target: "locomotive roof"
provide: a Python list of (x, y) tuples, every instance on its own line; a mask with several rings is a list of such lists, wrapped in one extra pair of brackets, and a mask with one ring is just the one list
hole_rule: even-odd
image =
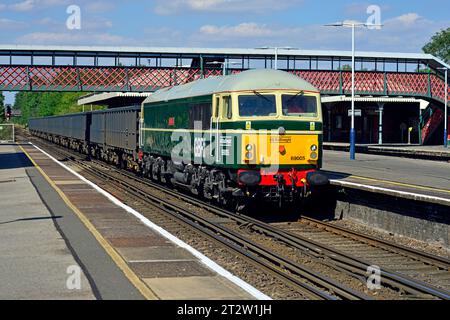
[(237, 74), (226, 76), (211, 77), (191, 82), (186, 84), (159, 90), (144, 100), (144, 103), (149, 103), (161, 101), (166, 101), (190, 97), (210, 95), (215, 93), (235, 91), (260, 90), (271, 89), (285, 89), (300, 90), (319, 91), (314, 86), (297, 76), (284, 71), (265, 69), (243, 71)]

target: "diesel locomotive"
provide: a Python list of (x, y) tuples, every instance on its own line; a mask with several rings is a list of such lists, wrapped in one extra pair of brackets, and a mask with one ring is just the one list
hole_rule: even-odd
[(140, 108), (135, 107), (115, 109), (29, 120), (29, 129), (31, 133), (90, 155), (137, 171), (144, 176), (160, 182), (185, 188), (195, 194), (222, 204), (242, 204), (252, 200), (265, 200), (278, 203), (291, 202), (307, 197), (314, 188), (328, 183), (326, 176), (320, 172), (322, 161), (322, 113), (319, 91), (310, 84), (298, 77), (282, 71), (270, 70), (250, 70), (233, 75), (203, 79), (186, 84), (156, 91), (143, 102)]

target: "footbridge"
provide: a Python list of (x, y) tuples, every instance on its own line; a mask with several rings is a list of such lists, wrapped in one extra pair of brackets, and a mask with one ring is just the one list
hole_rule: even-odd
[[(97, 92), (152, 92), (161, 88), (187, 83), (201, 78), (222, 75), (224, 71), (230, 73), (236, 73), (252, 68), (270, 68), (274, 67), (275, 51), (259, 49), (195, 48), (151, 48), (129, 47), (87, 47), (0, 45), (0, 91), (74, 91)], [(422, 129), (426, 135), (436, 130), (443, 121), (443, 108), (445, 96), (445, 84), (442, 68), (450, 68), (448, 64), (429, 54), (415, 53), (356, 52), (355, 78), (356, 94), (362, 96), (401, 97), (412, 97), (426, 100), (432, 103), (431, 107), (423, 111)], [(292, 50), (278, 49), (277, 64), (279, 68), (292, 73), (315, 85), (325, 96), (345, 96), (351, 94), (351, 52), (344, 51)]]

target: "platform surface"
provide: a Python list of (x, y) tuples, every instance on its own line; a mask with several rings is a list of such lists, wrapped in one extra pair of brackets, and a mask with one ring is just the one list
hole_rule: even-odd
[[(41, 298), (46, 299), (92, 299), (96, 298), (109, 299), (253, 299), (251, 295), (224, 277), (211, 270), (190, 253), (179, 247), (148, 227), (127, 211), (111, 202), (108, 198), (49, 158), (31, 145), (21, 145), (42, 172), (33, 165), (17, 146), (0, 146), (0, 153), (7, 162), (0, 160), (0, 183), (2, 203), (9, 203), (8, 210), (1, 210), (0, 235), (0, 256), (1, 262), (0, 284), (0, 298), (25, 299)], [(83, 291), (71, 296), (64, 287), (57, 286), (62, 282), (65, 286), (67, 265), (75, 264), (75, 256), (91, 281), (83, 280)], [(34, 271), (29, 256), (38, 258), (39, 271)], [(32, 281), (32, 287), (37, 289), (31, 292), (27, 291), (26, 274)], [(42, 286), (57, 287), (48, 294), (43, 291)], [(25, 213), (19, 211), (18, 207), (26, 208)], [(11, 189), (14, 196), (7, 195)], [(47, 205), (55, 218), (46, 209)], [(65, 239), (71, 251), (64, 244)], [(5, 290), (10, 287), (16, 290)], [(30, 230), (24, 228), (25, 223)]]
[(23, 153), (18, 153), (18, 147), (11, 145), (0, 145), (0, 287), (0, 299), (95, 299), (94, 295), (85, 275), (81, 270), (80, 290), (75, 282), (69, 282), (71, 290), (66, 285), (70, 275), (79, 265), (75, 260), (63, 238), (56, 228), (54, 222), (59, 216), (53, 217), (41, 200), (26, 171), (32, 170), (33, 166)]
[(348, 152), (324, 150), (323, 163), (323, 168), (334, 182), (344, 181), (367, 185), (382, 188), (386, 188), (403, 192), (419, 194), (432, 197), (436, 197), (450, 200), (450, 163), (445, 162), (386, 156), (356, 153), (356, 160), (350, 160)]
[[(443, 145), (435, 145), (431, 146), (427, 145), (409, 144), (356, 144), (356, 149), (357, 153), (364, 153), (386, 155), (422, 159), (428, 159), (446, 161), (450, 161), (450, 147), (445, 148)], [(350, 147), (350, 143), (338, 142), (324, 142), (324, 149), (338, 151), (348, 151)]]

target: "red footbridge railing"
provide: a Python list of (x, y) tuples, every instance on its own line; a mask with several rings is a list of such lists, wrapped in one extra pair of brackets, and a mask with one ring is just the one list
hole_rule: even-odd
[[(158, 67), (111, 67), (55, 66), (19, 66), (8, 65), (0, 67), (0, 91), (79, 91), (98, 92), (121, 91), (150, 92), (162, 88), (190, 82), (200, 78), (221, 75), (222, 71), (218, 69), (213, 69)], [(434, 73), (381, 72), (369, 71), (355, 72), (356, 93), (366, 95), (407, 96), (424, 97), (443, 102), (445, 86), (444, 80)], [(349, 94), (351, 90), (351, 71), (296, 70), (288, 70), (292, 73), (311, 83), (325, 94), (336, 95)], [(233, 73), (239, 73), (242, 69), (229, 71)]]

